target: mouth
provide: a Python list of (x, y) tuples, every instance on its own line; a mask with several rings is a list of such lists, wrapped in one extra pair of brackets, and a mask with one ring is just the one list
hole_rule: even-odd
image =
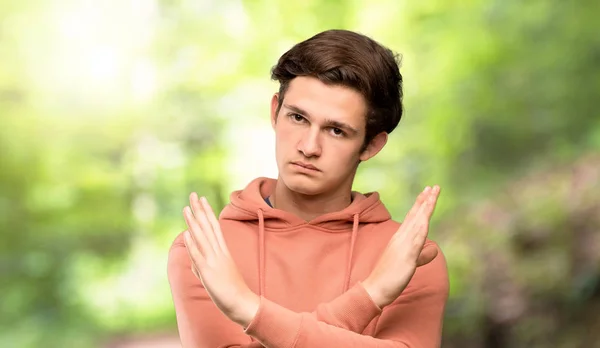
[(302, 168), (306, 170), (316, 171), (320, 171), (318, 168), (310, 164), (302, 162), (297, 161), (295, 162), (291, 162), (292, 165)]

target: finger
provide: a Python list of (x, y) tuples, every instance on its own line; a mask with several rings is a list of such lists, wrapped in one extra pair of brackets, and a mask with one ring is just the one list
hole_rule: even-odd
[(199, 200), (197, 193), (194, 192), (190, 194), (190, 204), (193, 209), (194, 215), (204, 234), (210, 246), (213, 250), (217, 250), (218, 248), (217, 242), (213, 232), (212, 227), (208, 220), (207, 214)]
[(184, 218), (188, 227), (188, 231), (192, 239), (199, 250), (203, 253), (205, 253), (210, 250), (211, 246), (206, 237), (205, 233), (203, 233), (202, 229), (193, 215), (191, 208), (188, 206), (186, 206), (183, 211)]
[(415, 216), (418, 210), (422, 204), (426, 199), (430, 193), (431, 189), (431, 187), (427, 186), (417, 197), (414, 204), (409, 211), (407, 215), (407, 219), (411, 219), (410, 218)]
[(427, 237), (427, 233), (429, 229), (429, 221), (426, 216), (428, 207), (426, 203), (424, 203), (419, 210), (415, 218), (415, 222), (413, 226), (407, 234), (408, 241), (412, 241), (413, 248), (416, 253), (418, 253), (413, 256), (416, 258), (419, 252), (420, 252)]
[(419, 210), (418, 210), (414, 219), (414, 225), (415, 227), (429, 222), (435, 208), (440, 191), (440, 187), (434, 184), (434, 187), (430, 190), (428, 195), (425, 199)]
[(432, 196), (428, 198), (428, 202), (423, 205), (423, 209), (420, 210), (420, 214), (418, 218), (418, 222), (416, 227), (412, 229), (415, 232), (413, 236), (413, 242), (414, 248), (420, 252), (422, 251), (423, 246), (425, 243), (428, 235), (430, 223), (430, 218), (432, 210), (432, 205), (435, 205), (435, 194), (432, 192)]
[(405, 230), (409, 230), (414, 227), (415, 223), (415, 219), (417, 216), (419, 211), (429, 195), (431, 191), (431, 187), (427, 186), (417, 197), (416, 201), (407, 214), (404, 221), (402, 222), (401, 229)]
[(192, 192), (191, 194), (190, 192), (189, 199), (190, 207), (191, 207), (194, 214), (194, 216), (196, 216), (200, 215), (201, 211), (201, 207), (198, 201), (198, 196), (196, 192)]
[(197, 269), (193, 263), (192, 261), (191, 267), (192, 273), (199, 279), (201, 279), (199, 272), (198, 273)]
[(197, 246), (189, 231), (184, 231), (184, 242), (186, 246), (186, 249), (190, 258), (192, 262), (192, 272), (201, 280), (201, 275), (199, 271), (205, 263), (205, 259), (203, 254)]
[(428, 195), (419, 207), (414, 216), (407, 226), (406, 233), (412, 237), (418, 234), (421, 228), (420, 226), (427, 222), (426, 215), (429, 208), (427, 203), (430, 202), (431, 192), (430, 189)]
[(190, 252), (191, 248), (196, 247), (192, 244), (196, 244), (195, 243), (191, 237), (191, 242), (186, 241), (186, 235), (190, 232), (187, 230), (183, 232), (184, 240), (184, 244), (186, 247), (186, 251), (190, 260), (192, 273), (199, 279), (201, 279), (200, 274), (197, 269), (196, 265), (195, 265)]
[(424, 247), (421, 252), (417, 259), (417, 267), (419, 267), (427, 264), (431, 262), (438, 254), (438, 250), (435, 246), (430, 244), (430, 245)]
[(430, 220), (433, 213), (437, 204), (438, 198), (441, 190), (439, 186), (435, 185), (432, 189), (430, 196), (426, 200), (425, 204), (427, 208), (425, 212), (425, 217), (428, 221)]
[(431, 187), (427, 186), (417, 197), (417, 198), (414, 204), (409, 211), (406, 217), (406, 220), (413, 218), (422, 204), (426, 199), (430, 193), (431, 189)]
[(227, 251), (226, 242), (225, 244), (224, 238), (220, 226), (219, 222), (212, 208), (205, 197), (202, 197), (200, 201), (206, 213), (208, 220), (212, 227), (216, 240), (220, 247), (222, 251)]

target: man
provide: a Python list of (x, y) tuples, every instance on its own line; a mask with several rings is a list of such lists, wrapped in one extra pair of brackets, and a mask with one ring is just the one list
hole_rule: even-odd
[(188, 229), (176, 238), (169, 253), (168, 273), (175, 306), (180, 337), (184, 347), (270, 347), (274, 348), (337, 347), (438, 347), (441, 341), (442, 321), (449, 285), (445, 260), (438, 246), (427, 238), (429, 221), (439, 194), (439, 187), (425, 187), (401, 225), (393, 220), (376, 193), (362, 194), (350, 190), (359, 164), (375, 156), (383, 147), (402, 116), (402, 78), (394, 54), (368, 37), (349, 31), (331, 29), (296, 45), (281, 57), (271, 74), (281, 85), (271, 100), (271, 121), (276, 137), (276, 157), (279, 174), (277, 179), (257, 178), (244, 189), (231, 194), (231, 203), (226, 206), (217, 220), (208, 202), (193, 192), (190, 196), (190, 205), (183, 210)]

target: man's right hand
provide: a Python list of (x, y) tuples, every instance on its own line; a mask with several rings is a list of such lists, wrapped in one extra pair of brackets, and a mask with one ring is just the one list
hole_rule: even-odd
[(392, 237), (376, 266), (367, 279), (362, 282), (364, 287), (376, 304), (382, 309), (394, 301), (406, 287), (418, 267), (429, 263), (436, 257), (438, 252), (435, 246), (423, 248), (428, 235), (429, 223), (441, 189), (437, 185), (432, 188), (428, 187), (418, 196), (416, 201), (398, 230)]

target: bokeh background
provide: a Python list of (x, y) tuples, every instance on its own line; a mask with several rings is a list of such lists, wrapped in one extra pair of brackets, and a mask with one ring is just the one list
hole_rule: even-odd
[(600, 2), (546, 0), (394, 1), (88, 0), (0, 0), (0, 347), (178, 347), (175, 316), (166, 276), (167, 251), (173, 239), (185, 227), (181, 214), (191, 190), (206, 195), (218, 211), (227, 203), (230, 190), (241, 188), (255, 176), (276, 176), (272, 132), (268, 119), (270, 98), (278, 86), (269, 79), (271, 66), (292, 45), (328, 28), (348, 28), (368, 35), (402, 55), (405, 84), (405, 116), (380, 155), (360, 167), (355, 190), (379, 191), (394, 217), (401, 220), (417, 193), (426, 185), (438, 183), (443, 189), (430, 236), (442, 246), (449, 265), (451, 292), (445, 318), (443, 347), (600, 347), (600, 88)]

